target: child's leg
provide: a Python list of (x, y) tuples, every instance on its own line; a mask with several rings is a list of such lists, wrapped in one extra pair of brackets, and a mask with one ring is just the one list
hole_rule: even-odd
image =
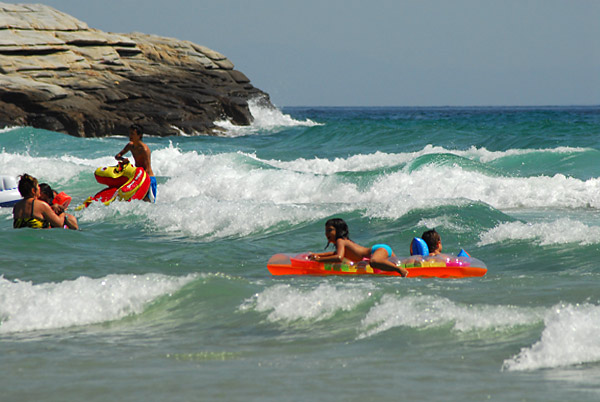
[(394, 271), (399, 273), (403, 277), (407, 276), (408, 272), (405, 268), (399, 267), (394, 264), (388, 260), (389, 256), (387, 251), (383, 248), (377, 248), (372, 254), (370, 260), (370, 265), (371, 267), (385, 271)]

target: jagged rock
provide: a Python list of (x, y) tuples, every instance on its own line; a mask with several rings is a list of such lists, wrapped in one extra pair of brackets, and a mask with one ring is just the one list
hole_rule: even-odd
[(253, 121), (247, 104), (250, 99), (259, 98), (264, 106), (272, 107), (267, 94), (251, 85), (247, 76), (234, 68), (233, 63), (220, 53), (192, 42), (139, 33), (122, 34), (108, 33), (89, 28), (87, 24), (48, 6), (37, 4), (16, 4), (0, 3), (0, 125), (27, 125), (83, 137), (93, 137), (126, 133), (132, 121), (143, 125), (146, 133), (163, 136), (185, 134), (218, 134), (218, 129), (213, 122), (226, 119), (237, 125), (248, 125)]

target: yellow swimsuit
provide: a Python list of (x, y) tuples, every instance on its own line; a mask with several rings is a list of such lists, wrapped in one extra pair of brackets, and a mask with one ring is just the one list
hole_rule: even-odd
[(13, 228), (43, 228), (43, 229), (51, 227), (50, 222), (33, 217), (34, 200), (32, 203), (32, 208), (31, 213), (29, 218), (20, 218), (14, 219), (13, 224)]

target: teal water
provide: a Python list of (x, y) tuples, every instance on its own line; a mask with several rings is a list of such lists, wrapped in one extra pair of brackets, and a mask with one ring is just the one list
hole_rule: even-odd
[[(155, 205), (139, 202), (96, 205), (75, 212), (81, 231), (12, 229), (12, 210), (0, 207), (0, 260), (0, 331), (2, 400), (88, 401), (193, 400), (246, 401), (432, 400), (598, 400), (600, 396), (600, 176), (600, 108), (594, 107), (502, 108), (285, 108), (276, 112), (252, 106), (256, 124), (242, 129), (221, 121), (225, 136), (146, 137), (158, 183), (158, 201)], [(442, 235), (444, 251), (456, 253), (462, 247), (487, 264), (489, 273), (483, 278), (443, 279), (348, 277), (272, 277), (265, 267), (270, 256), (282, 252), (322, 251), (325, 245), (324, 222), (335, 215), (348, 221), (351, 237), (360, 244), (389, 243), (399, 256), (407, 256), (410, 239), (433, 227)], [(0, 174), (15, 176), (26, 172), (73, 196), (72, 208), (102, 189), (92, 174), (97, 167), (114, 164), (113, 156), (126, 144), (124, 135), (87, 140), (25, 126), (0, 131)]]

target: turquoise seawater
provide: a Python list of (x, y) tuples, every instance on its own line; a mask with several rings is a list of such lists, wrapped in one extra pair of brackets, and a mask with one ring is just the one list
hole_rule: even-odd
[[(600, 107), (492, 108), (286, 108), (268, 111), (253, 105), (254, 126), (242, 128), (223, 122), (224, 136), (143, 137), (152, 151), (152, 165), (158, 180), (158, 203), (126, 202), (74, 211), (74, 207), (103, 188), (92, 176), (97, 167), (110, 165), (127, 140), (126, 135), (84, 139), (28, 127), (4, 128), (0, 133), (0, 175), (28, 173), (73, 197), (71, 212), (78, 218), (81, 231), (13, 229), (11, 208), (0, 208), (0, 381), (3, 401), (196, 401), (300, 401), (495, 400), (594, 401), (600, 397)], [(462, 247), (489, 266), (483, 278), (447, 279), (356, 277), (272, 277), (265, 267), (272, 254), (324, 250), (324, 221), (337, 216), (348, 221), (351, 238), (360, 244), (389, 243), (398, 255), (407, 256), (411, 238), (432, 227), (442, 234), (444, 252), (455, 253)]]

